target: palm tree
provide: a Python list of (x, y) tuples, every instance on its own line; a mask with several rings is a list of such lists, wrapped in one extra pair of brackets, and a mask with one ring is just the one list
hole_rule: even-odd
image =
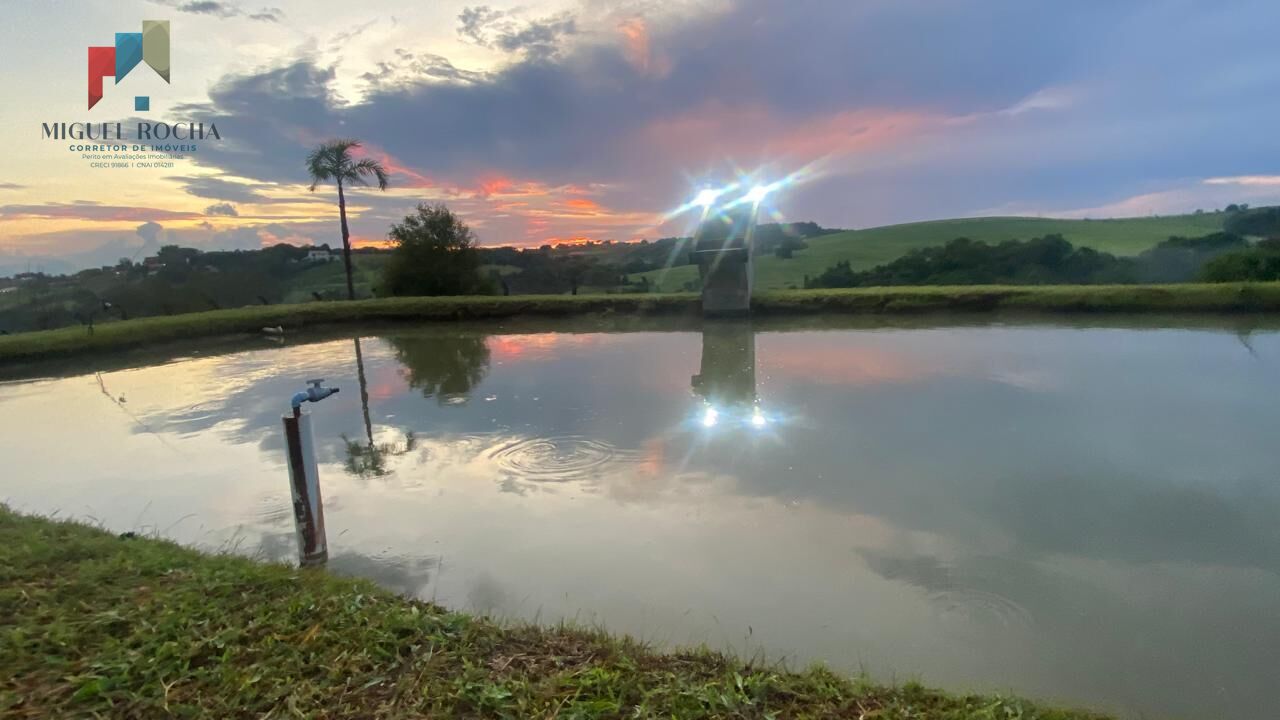
[(307, 167), (312, 182), (309, 190), (314, 191), (317, 185), (323, 182), (333, 181), (337, 184), (346, 279), (349, 299), (355, 300), (353, 281), (350, 240), (345, 204), (344, 185), (368, 185), (369, 176), (375, 177), (380, 191), (388, 187), (388, 173), (380, 163), (370, 158), (354, 160), (351, 150), (361, 147), (361, 143), (354, 139), (337, 139), (322, 144), (307, 156)]

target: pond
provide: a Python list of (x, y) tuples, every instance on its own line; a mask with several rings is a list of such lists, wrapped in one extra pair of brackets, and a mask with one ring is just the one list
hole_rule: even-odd
[(859, 326), (810, 319), (795, 323), (709, 323), (705, 326), (530, 325), (394, 326), (348, 335), (254, 339), (250, 347), (189, 347), (181, 357), (97, 361), (0, 383), (0, 499), (21, 511), (91, 519), (115, 531), (149, 531), (190, 544), (287, 562), (296, 558), (280, 417), (307, 378), (322, 377), (342, 392), (308, 409), (313, 415), (332, 568), (452, 607), (508, 618), (598, 625), (664, 646), (698, 643), (796, 666), (816, 660), (882, 680), (916, 680), (954, 690), (1005, 691), (1134, 716), (1257, 718), (1273, 713), (1280, 647), (1280, 331), (1213, 320), (1107, 320), (1105, 326), (1016, 321)]

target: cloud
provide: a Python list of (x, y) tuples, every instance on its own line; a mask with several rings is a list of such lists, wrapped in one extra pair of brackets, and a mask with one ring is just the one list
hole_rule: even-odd
[(17, 190), (26, 188), (27, 186), (15, 183), (7, 182), (0, 182), (0, 190)]
[(268, 22), (278, 22), (282, 21), (284, 16), (282, 11), (278, 8), (265, 8), (255, 13), (248, 14), (248, 18), (252, 20)]
[[(629, 5), (623, 10), (531, 21), (484, 5), (467, 7), (459, 17), (459, 36), (513, 54), (507, 64), (483, 73), (461, 68), (441, 56), (403, 48), (387, 51), (360, 100), (347, 103), (335, 90), (335, 68), (307, 54), (282, 60), (275, 67), (221, 78), (199, 110), (218, 115), (220, 131), (236, 140), (203, 149), (196, 161), (230, 174), (272, 184), (302, 182), (301, 160), (311, 146), (331, 136), (359, 136), (397, 165), (392, 187), (413, 187), (452, 203), (447, 193), (499, 176), (550, 188), (595, 185), (605, 188), (595, 199), (616, 218), (651, 216), (679, 204), (693, 186), (764, 166), (783, 173), (820, 159), (825, 174), (799, 191), (778, 196), (787, 217), (849, 227), (968, 214), (998, 205), (1094, 209), (1204, 177), (1236, 177), (1280, 166), (1280, 140), (1255, 118), (1280, 109), (1269, 82), (1280, 75), (1263, 28), (1280, 8), (1257, 0), (1228, 0), (1232, 10), (1260, 21), (1228, 24), (1209, 5), (1172, 8), (1157, 4), (1032, 4), (1016, 0), (992, 0), (976, 12), (973, 3), (871, 0), (855, 3), (816, 0), (801, 10), (794, 3), (742, 0), (707, 5), (673, 19), (660, 5)], [(501, 210), (470, 200), (481, 221), (535, 243), (543, 237), (587, 234), (586, 228), (510, 205)], [(381, 236), (395, 197), (368, 199), (383, 211), (355, 219), (357, 234)], [(1212, 54), (1182, 53), (1176, 40), (1189, 38), (1221, 50)], [(606, 229), (616, 238), (647, 231), (643, 223)]]
[(487, 6), (465, 7), (458, 16), (459, 24), (458, 33), (470, 39), (479, 44), (487, 44), (486, 30), (487, 26), (496, 22), (505, 17), (504, 13), (493, 10)]
[(387, 90), (399, 86), (411, 86), (426, 80), (442, 82), (475, 83), (488, 79), (488, 73), (460, 69), (456, 67), (445, 57), (429, 53), (417, 53), (404, 48), (395, 48), (393, 58), (377, 62), (374, 70), (362, 74), (360, 78), (376, 90)]
[(206, 207), (204, 213), (211, 216), (217, 216), (238, 217), (239, 213), (233, 205), (226, 202), (221, 202)]
[(165, 5), (181, 12), (200, 15), (206, 15), (223, 19), (238, 17), (246, 17), (251, 20), (270, 22), (280, 22), (284, 17), (282, 9), (272, 7), (265, 7), (255, 12), (245, 10), (234, 4), (217, 0), (151, 0), (159, 4)]
[(1250, 176), (1220, 177), (1207, 178), (1204, 183), (1210, 185), (1230, 185), (1253, 186), (1280, 186), (1280, 175), (1248, 175)]
[(101, 205), (95, 202), (80, 201), (68, 203), (16, 204), (0, 205), (0, 218), (60, 218), (103, 221), (129, 221), (193, 219), (200, 217), (196, 213), (166, 210), (157, 208)]
[(259, 192), (261, 185), (250, 183), (234, 182), (219, 178), (206, 176), (175, 176), (168, 178), (181, 184), (184, 191), (193, 196), (209, 199), (231, 202), (248, 203), (266, 202), (267, 198)]
[(159, 224), (154, 222), (146, 222), (136, 228), (136, 234), (144, 240), (143, 245), (135, 251), (135, 254), (140, 254), (146, 252), (150, 252), (160, 244), (160, 237), (163, 231), (163, 227)]
[(136, 228), (137, 234), (149, 243), (155, 242), (163, 228), (160, 224), (153, 222), (146, 222)]
[(574, 16), (566, 12), (535, 20), (521, 20), (514, 11), (498, 11), (484, 5), (464, 8), (458, 17), (459, 23), (458, 34), (482, 46), (496, 48), (509, 53), (523, 53), (530, 58), (544, 60), (553, 56), (559, 51), (562, 38), (577, 34), (577, 22)]

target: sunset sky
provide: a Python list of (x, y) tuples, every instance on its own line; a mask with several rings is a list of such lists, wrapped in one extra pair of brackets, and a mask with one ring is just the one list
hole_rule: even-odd
[[(847, 228), (973, 215), (1132, 216), (1217, 208), (1232, 202), (1280, 203), (1280, 47), (1280, 4), (1272, 0), (1203, 0), (1040, 2), (1031, 0), (556, 0), (464, 2), (375, 0), (10, 0), (0, 112), (0, 272), (33, 263), (51, 269), (109, 263), (170, 242), (206, 249), (339, 241), (333, 188), (308, 191), (303, 159), (316, 142), (336, 136), (356, 137), (393, 172), (389, 191), (357, 190), (350, 199), (353, 233), (361, 243), (376, 242), (419, 201), (442, 201), (461, 214), (485, 244), (537, 245), (585, 238), (627, 240), (683, 233), (688, 218), (667, 216), (701, 187), (726, 183), (743, 174), (769, 180), (802, 170), (801, 181), (773, 198), (773, 217)], [(41, 122), (134, 122), (139, 116), (154, 121), (215, 121), (223, 138), (169, 169), (95, 169), (59, 141), (41, 139)], [(150, 18), (172, 22), (172, 85), (140, 66), (86, 111), (86, 47), (113, 44), (115, 32), (135, 32)], [(150, 95), (150, 112), (134, 113), (132, 97)]]

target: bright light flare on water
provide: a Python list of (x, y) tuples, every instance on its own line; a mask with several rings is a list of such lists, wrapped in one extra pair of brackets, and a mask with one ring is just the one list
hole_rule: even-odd
[(712, 407), (707, 407), (704, 413), (701, 421), (703, 426), (709, 428), (714, 427), (718, 421), (718, 411)]
[(750, 421), (751, 425), (755, 428), (760, 429), (766, 427), (767, 421), (762, 411), (757, 406), (753, 411)]

